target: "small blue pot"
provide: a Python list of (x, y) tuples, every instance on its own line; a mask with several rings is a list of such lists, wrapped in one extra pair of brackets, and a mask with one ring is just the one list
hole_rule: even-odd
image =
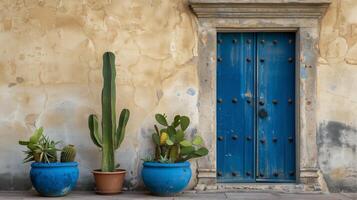
[(69, 193), (75, 186), (77, 182), (79, 174), (78, 166), (78, 162), (68, 162), (62, 163), (58, 162), (54, 163), (47, 163), (33, 162), (31, 166), (30, 176), (32, 184), (36, 190), (40, 195), (45, 196), (52, 197), (63, 196)]
[(170, 196), (175, 194), (184, 190), (188, 184), (192, 175), (190, 167), (190, 163), (186, 161), (187, 162), (178, 163), (166, 164), (154, 162), (144, 162), (142, 172), (142, 178), (145, 185), (154, 195), (163, 196)]

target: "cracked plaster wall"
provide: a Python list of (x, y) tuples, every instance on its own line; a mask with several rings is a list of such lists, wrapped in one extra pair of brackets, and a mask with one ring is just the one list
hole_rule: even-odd
[(319, 164), (328, 187), (333, 192), (343, 191), (348, 192), (357, 192), (357, 91), (357, 6), (357, 1), (353, 0), (334, 0), (331, 5), (322, 21), (320, 39), (320, 56), (319, 60), (317, 80), (318, 92), (318, 110), (319, 128), (318, 132)]
[[(195, 132), (198, 121), (197, 104), (198, 84), (196, 56), (197, 40), (195, 17), (190, 13), (185, 0), (139, 0), (135, 1), (117, 0), (93, 0), (73, 1), (51, 0), (5, 0), (0, 2), (0, 135), (0, 190), (9, 189), (27, 189), (31, 187), (28, 177), (29, 165), (21, 164), (23, 155), (17, 143), (19, 139), (28, 137), (35, 126), (44, 126), (47, 134), (66, 143), (77, 144), (81, 174), (78, 189), (89, 189), (93, 187), (93, 181), (89, 170), (100, 167), (100, 153), (88, 138), (87, 118), (90, 113), (100, 113), (100, 102), (102, 53), (109, 50), (117, 54), (117, 110), (126, 107), (132, 111), (125, 140), (116, 157), (123, 167), (128, 169), (126, 185), (129, 189), (141, 188), (142, 184), (139, 177), (141, 160), (150, 148), (150, 133), (153, 122), (153, 115), (157, 112), (165, 112), (170, 116), (177, 112), (192, 116), (191, 132)], [(319, 48), (320, 54), (318, 69), (318, 109), (319, 129), (318, 134), (319, 156), (319, 166), (331, 191), (357, 191), (357, 119), (357, 14), (357, 2), (353, 0), (334, 0), (322, 22)], [(196, 183), (194, 178), (191, 182), (191, 187)]]
[[(90, 140), (87, 124), (87, 118), (90, 113), (101, 113), (100, 95), (102, 84), (102, 54), (106, 51), (112, 51), (116, 54), (117, 84), (117, 111), (127, 106), (131, 111), (131, 118), (128, 125), (126, 137), (121, 147), (117, 152), (116, 159), (128, 172), (125, 185), (128, 189), (141, 188), (140, 172), (141, 158), (146, 157), (151, 145), (151, 135), (154, 114), (158, 112), (166, 112), (169, 117), (176, 113), (190, 115), (192, 123), (190, 132), (195, 132), (198, 119), (197, 106), (198, 83), (195, 58), (197, 45), (195, 18), (188, 8), (186, 1), (178, 0), (87, 0), (79, 1), (57, 0), (2, 0), (0, 4), (0, 126), (0, 190), (15, 189), (29, 189), (31, 185), (28, 178), (29, 164), (22, 165), (23, 154), (17, 141), (28, 137), (35, 126), (44, 126), (46, 134), (56, 139), (76, 145), (78, 150), (77, 159), (80, 163), (80, 177), (78, 189), (92, 189), (93, 185), (91, 170), (100, 167), (100, 153)], [(193, 178), (191, 187), (195, 182)]]

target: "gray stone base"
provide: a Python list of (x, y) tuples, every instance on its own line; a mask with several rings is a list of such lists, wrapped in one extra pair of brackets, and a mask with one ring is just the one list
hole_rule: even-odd
[(215, 192), (220, 192), (243, 191), (261, 191), (276, 192), (299, 193), (323, 193), (328, 192), (326, 185), (322, 176), (318, 169), (314, 168), (310, 168), (306, 169), (301, 169), (299, 178), (298, 183), (235, 183), (216, 183), (216, 171), (213, 169), (198, 169), (198, 183), (195, 188), (196, 191)]
[(321, 190), (311, 190), (311, 186), (310, 185), (300, 184), (284, 184), (264, 183), (216, 183), (218, 184), (207, 185), (203, 184), (199, 184), (194, 188), (198, 192), (237, 192), (252, 192), (256, 191), (263, 192), (270, 192), (293, 193), (321, 193)]

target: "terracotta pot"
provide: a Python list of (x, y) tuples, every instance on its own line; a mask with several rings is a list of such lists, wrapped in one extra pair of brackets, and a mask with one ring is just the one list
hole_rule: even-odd
[(113, 194), (120, 193), (122, 192), (122, 188), (126, 172), (127, 171), (122, 169), (118, 169), (114, 172), (102, 172), (99, 170), (95, 170), (92, 172), (94, 176), (96, 185), (96, 193), (101, 194)]

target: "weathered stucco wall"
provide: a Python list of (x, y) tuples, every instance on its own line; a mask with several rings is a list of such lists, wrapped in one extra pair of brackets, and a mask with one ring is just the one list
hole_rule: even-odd
[(100, 153), (90, 140), (87, 124), (87, 118), (90, 113), (101, 113), (100, 94), (102, 85), (102, 54), (106, 51), (113, 51), (117, 56), (117, 110), (127, 107), (131, 112), (126, 138), (115, 156), (122, 167), (128, 170), (126, 186), (130, 188), (140, 186), (139, 170), (142, 158), (146, 157), (147, 150), (150, 146), (154, 114), (158, 112), (166, 112), (169, 117), (176, 113), (189, 115), (192, 121), (191, 132), (195, 131), (198, 119), (196, 104), (198, 83), (194, 58), (196, 52), (195, 18), (184, 1), (140, 0), (133, 1), (123, 0), (93, 0), (75, 1), (53, 0), (27, 0), (21, 1), (5, 0), (0, 2), (0, 134), (0, 189), (27, 189), (31, 187), (28, 177), (29, 165), (21, 163), (24, 156), (17, 141), (30, 135), (34, 126), (44, 126), (46, 133), (53, 138), (77, 145), (80, 165), (80, 179), (78, 187), (84, 189), (91, 189), (93, 182), (90, 170), (100, 167)]
[[(81, 172), (79, 186), (80, 190), (94, 187), (90, 170), (100, 166), (100, 152), (91, 142), (88, 133), (87, 118), (90, 113), (100, 113), (101, 68), (103, 52), (110, 50), (117, 55), (117, 106), (118, 112), (125, 106), (132, 111), (125, 140), (121, 148), (117, 151), (117, 161), (128, 170), (126, 185), (130, 189), (140, 187), (140, 159), (145, 157), (151, 142), (150, 138), (153, 121), (153, 115), (157, 112), (166, 112), (170, 117), (175, 113), (189, 114), (193, 123), (190, 131), (195, 132), (198, 123), (197, 96), (198, 92), (197, 63), (197, 25), (195, 17), (190, 11), (185, 0), (140, 0), (136, 1), (118, 0), (93, 0), (75, 1), (53, 0), (27, 0), (21, 1), (5, 0), (0, 2), (0, 137), (0, 189), (27, 189), (31, 187), (28, 178), (29, 165), (21, 164), (23, 155), (17, 141), (30, 135), (35, 126), (44, 126), (47, 134), (58, 140), (77, 145)], [(357, 0), (334, 0), (322, 22), (320, 41), (320, 54), (317, 83), (318, 89), (318, 109), (319, 129), (318, 134), (319, 164), (330, 191), (357, 191), (357, 49)], [(193, 178), (191, 186), (196, 182)]]
[(335, 0), (331, 5), (325, 17), (323, 18), (320, 39), (320, 57), (318, 69), (318, 106), (319, 128), (318, 135), (319, 157), (319, 164), (330, 191), (357, 191), (357, 88), (357, 1), (353, 0)]

